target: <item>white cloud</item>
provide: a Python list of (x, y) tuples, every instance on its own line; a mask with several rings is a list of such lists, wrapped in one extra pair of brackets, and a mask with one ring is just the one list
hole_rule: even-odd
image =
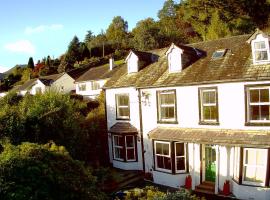
[(0, 66), (0, 73), (6, 72), (9, 68)]
[(17, 53), (21, 53), (33, 55), (35, 54), (35, 48), (34, 46), (30, 41), (26, 40), (21, 40), (11, 43), (6, 44), (4, 47), (6, 50)]
[(28, 35), (35, 34), (35, 33), (39, 33), (47, 31), (55, 31), (62, 30), (64, 26), (61, 24), (53, 24), (49, 25), (40, 25), (36, 27), (26, 27), (24, 33)]

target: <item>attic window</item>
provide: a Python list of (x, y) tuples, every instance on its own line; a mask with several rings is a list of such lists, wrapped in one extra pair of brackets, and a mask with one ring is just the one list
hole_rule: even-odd
[(226, 49), (221, 49), (223, 50), (218, 50), (213, 53), (212, 58), (213, 59), (218, 59), (224, 57), (226, 53)]

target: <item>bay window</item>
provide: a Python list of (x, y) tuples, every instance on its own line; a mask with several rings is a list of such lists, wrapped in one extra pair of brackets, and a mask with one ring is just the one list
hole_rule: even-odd
[(97, 90), (101, 88), (100, 85), (101, 84), (97, 81), (93, 81), (92, 84), (92, 90)]
[(115, 160), (128, 162), (132, 161), (136, 161), (137, 156), (136, 147), (136, 136), (134, 135), (112, 135), (113, 141), (113, 156)]
[(187, 167), (186, 150), (186, 146), (184, 143), (176, 142), (158, 141), (154, 141), (154, 150), (155, 168), (157, 171), (161, 171), (171, 173), (183, 173), (187, 171)]

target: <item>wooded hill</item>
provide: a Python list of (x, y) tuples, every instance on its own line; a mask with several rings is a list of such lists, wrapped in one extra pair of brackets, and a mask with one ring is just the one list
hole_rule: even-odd
[(114, 17), (110, 25), (103, 31), (96, 35), (89, 29), (83, 41), (80, 41), (78, 37), (74, 36), (69, 45), (66, 52), (57, 59), (53, 59), (49, 56), (45, 57), (34, 65), (33, 58), (29, 58), (28, 68), (24, 70), (15, 69), (16, 75), (11, 74), (0, 84), (1, 89), (8, 89), (17, 84), (21, 84), (30, 77), (33, 78), (42, 75), (47, 75), (60, 72), (88, 68), (106, 63), (112, 53), (116, 59), (125, 57), (129, 49), (133, 49), (145, 51), (158, 48), (166, 47), (172, 43), (191, 43), (208, 40), (212, 40), (225, 37), (250, 33), (257, 28), (259, 28), (267, 32), (269, 28), (270, 22), (269, 14), (270, 12), (270, 0), (183, 0), (177, 3), (172, 0), (165, 0), (163, 7), (157, 12), (158, 18), (156, 21), (152, 18), (147, 18), (137, 22), (136, 26), (130, 32), (128, 29), (128, 22), (120, 16)]

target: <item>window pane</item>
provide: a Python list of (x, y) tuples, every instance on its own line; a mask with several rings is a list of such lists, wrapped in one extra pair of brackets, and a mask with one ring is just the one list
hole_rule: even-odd
[(250, 90), (250, 102), (254, 103), (259, 102), (259, 90)]
[(216, 95), (215, 91), (203, 91), (203, 104), (216, 103)]
[(256, 51), (255, 54), (255, 59), (260, 61), (261, 60), (268, 60), (268, 58), (267, 51)]
[(256, 151), (250, 150), (246, 150), (246, 155), (245, 164), (252, 165), (256, 164), (256, 159), (255, 161), (256, 157)]
[(163, 161), (163, 157), (161, 156), (156, 156), (157, 160), (156, 158), (157, 162), (157, 167), (160, 168), (165, 168), (164, 165)]
[(156, 143), (156, 154), (162, 154), (162, 143)]
[(254, 167), (252, 167), (248, 166), (249, 167), (245, 166), (247, 167), (244, 167), (244, 181), (248, 181), (252, 182), (255, 181), (255, 172), (256, 168)]
[(185, 170), (185, 158), (183, 157), (179, 158), (176, 159), (176, 164), (177, 170)]
[(262, 49), (266, 48), (265, 43), (266, 42), (262, 41), (260, 42), (255, 42), (254, 45), (255, 45), (255, 49)]
[(262, 105), (261, 107), (260, 105), (261, 113), (261, 120), (269, 120), (269, 106), (267, 105)]
[(134, 154), (135, 149), (127, 149), (127, 160), (135, 160), (135, 152)]
[(160, 101), (161, 105), (174, 104), (174, 99), (175, 101), (174, 94), (175, 93), (170, 93), (168, 94), (160, 94)]
[(126, 95), (120, 95), (122, 96), (118, 96), (118, 105), (121, 106), (128, 106), (129, 104), (129, 97)]
[(185, 151), (184, 147), (185, 147), (184, 143), (176, 143), (176, 156), (184, 156), (185, 155)]
[(269, 102), (269, 90), (267, 89), (261, 89), (260, 92), (260, 102)]
[(161, 111), (160, 116), (161, 114), (161, 119), (173, 119), (175, 118), (174, 113), (175, 113), (174, 106), (172, 107), (161, 107)]
[(125, 117), (123, 116), (128, 117), (129, 117), (129, 108), (127, 107), (122, 108), (124, 107), (122, 107), (118, 109), (119, 113), (119, 116)]
[(204, 106), (203, 109), (203, 119), (206, 120), (217, 120), (217, 113), (216, 106)]
[(170, 156), (169, 155), (169, 146), (171, 145), (167, 144), (162, 144), (162, 149), (163, 153), (161, 154), (166, 155)]
[(266, 160), (265, 161), (266, 157), (265, 152), (263, 151), (259, 151), (259, 149), (256, 153), (256, 161), (257, 165), (262, 165), (263, 166), (265, 164)]
[(250, 106), (250, 119), (253, 120), (259, 120), (260, 119), (259, 115), (259, 111), (260, 107), (259, 109), (260, 106), (256, 106), (258, 105), (254, 106)]
[(163, 157), (164, 161), (164, 168), (170, 170), (171, 170), (171, 158), (167, 157)]
[(126, 147), (134, 147), (134, 136), (126, 136)]
[(114, 148), (115, 152), (115, 158), (122, 159), (124, 159), (124, 152), (123, 148), (116, 148), (118, 147)]

